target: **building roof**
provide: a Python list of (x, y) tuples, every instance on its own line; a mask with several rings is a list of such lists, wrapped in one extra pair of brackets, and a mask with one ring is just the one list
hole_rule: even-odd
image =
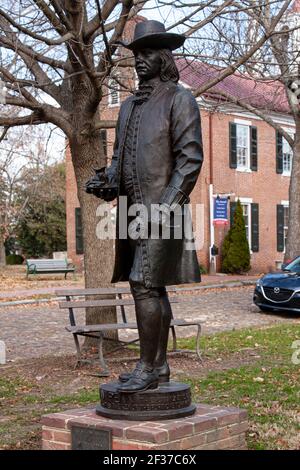
[(295, 0), (292, 5), (290, 9), (290, 12), (296, 13), (300, 13), (300, 0)]
[[(238, 72), (227, 77), (217, 84), (210, 90), (204, 93), (204, 97), (218, 99), (223, 102), (227, 100), (222, 95), (216, 96), (217, 91), (229, 94), (257, 108), (283, 113), (290, 113), (290, 109), (283, 84), (279, 82), (272, 81), (268, 82), (256, 81), (252, 78)], [(175, 60), (180, 74), (180, 80), (194, 90), (221, 74), (222, 68), (208, 64), (195, 60), (188, 60), (184, 58)]]

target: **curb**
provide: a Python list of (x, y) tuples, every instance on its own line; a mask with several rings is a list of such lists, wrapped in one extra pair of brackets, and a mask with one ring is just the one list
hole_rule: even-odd
[(177, 288), (177, 291), (195, 291), (209, 289), (213, 289), (220, 288), (220, 289), (224, 288), (239, 287), (255, 285), (257, 281), (258, 280), (246, 280), (244, 281), (234, 281), (225, 283), (211, 284), (201, 286), (193, 287), (183, 287)]
[(47, 298), (27, 300), (10, 301), (6, 302), (0, 302), (0, 307), (13, 306), (23, 305), (32, 304), (37, 304), (44, 303), (48, 302), (61, 301), (65, 300), (65, 297), (55, 297), (51, 298)]
[[(212, 284), (194, 287), (181, 287), (177, 289), (177, 292), (195, 291), (199, 291), (213, 289), (222, 289), (240, 287), (251, 286), (256, 284), (256, 280), (245, 280), (241, 281), (235, 281), (224, 283)], [(0, 307), (6, 307), (23, 305), (38, 304), (61, 301), (65, 300), (65, 297), (54, 297), (52, 298), (47, 298), (27, 300), (20, 300), (14, 301), (0, 302)]]

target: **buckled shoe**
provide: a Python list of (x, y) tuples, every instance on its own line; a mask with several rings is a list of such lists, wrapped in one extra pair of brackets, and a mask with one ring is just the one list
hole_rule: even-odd
[[(169, 366), (167, 362), (165, 362), (162, 366), (158, 367), (155, 367), (156, 372), (157, 370), (158, 376), (158, 382), (161, 383), (169, 382), (170, 378), (170, 370)], [(121, 373), (119, 376), (119, 382), (124, 383), (131, 379), (133, 372), (129, 373)], [(138, 368), (138, 365), (140, 362), (136, 364)]]
[(117, 387), (118, 392), (129, 393), (133, 393), (140, 392), (144, 391), (148, 389), (154, 389), (158, 387), (158, 373), (156, 370), (149, 367), (142, 363), (138, 363), (136, 368), (132, 373), (130, 378), (124, 383)]

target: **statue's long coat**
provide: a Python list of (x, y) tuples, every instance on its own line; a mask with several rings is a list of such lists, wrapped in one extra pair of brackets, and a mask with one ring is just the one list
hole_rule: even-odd
[[(177, 203), (182, 206), (188, 202), (190, 194), (197, 180), (203, 160), (203, 152), (201, 131), (200, 114), (196, 100), (188, 90), (171, 82), (165, 82), (155, 89), (148, 101), (142, 104), (142, 109), (137, 138), (136, 154), (134, 159), (133, 182), (136, 201), (142, 203), (150, 210), (151, 204), (165, 203), (170, 204)], [(186, 250), (187, 241), (184, 237), (180, 239), (142, 239), (142, 259), (143, 275), (146, 287), (154, 287), (195, 282), (200, 282), (199, 266), (195, 250)], [(122, 104), (117, 125), (114, 153), (111, 166), (106, 170), (108, 176), (117, 180), (119, 190), (121, 186), (122, 161), (124, 145), (128, 123), (133, 108), (134, 96), (131, 96)], [(115, 266), (112, 282), (127, 281), (133, 263), (132, 252), (129, 248), (129, 241), (121, 238), (119, 223), (120, 216), (118, 210), (117, 221), (117, 232)]]

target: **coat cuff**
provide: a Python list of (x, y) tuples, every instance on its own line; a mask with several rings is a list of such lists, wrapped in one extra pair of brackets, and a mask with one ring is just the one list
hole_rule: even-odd
[(165, 190), (160, 199), (160, 204), (166, 204), (170, 206), (177, 205), (183, 206), (185, 204), (189, 203), (190, 199), (183, 191), (178, 188), (174, 186), (168, 186)]
[(106, 168), (105, 173), (109, 185), (116, 185), (117, 187), (117, 178), (116, 171), (115, 171), (110, 167), (108, 168)]

